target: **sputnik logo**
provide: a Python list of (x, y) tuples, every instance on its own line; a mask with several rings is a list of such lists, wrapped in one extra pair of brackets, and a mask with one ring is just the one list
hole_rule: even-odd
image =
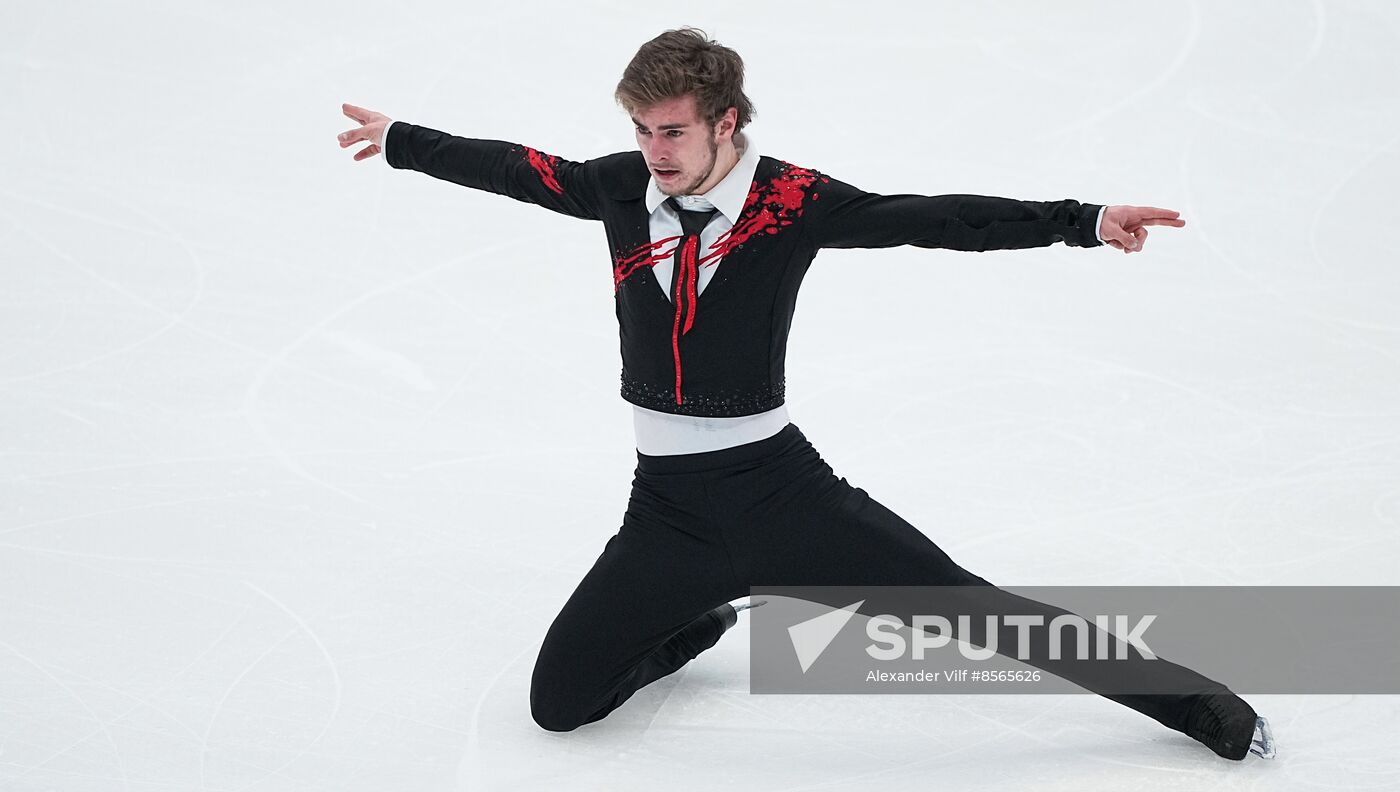
[(861, 600), (839, 609), (831, 611), (789, 627), (788, 632), (803, 673), (807, 671), (831, 643), (865, 600)]

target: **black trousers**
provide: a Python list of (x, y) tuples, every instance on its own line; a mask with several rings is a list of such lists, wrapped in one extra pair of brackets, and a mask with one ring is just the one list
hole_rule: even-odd
[[(1005, 613), (1042, 613), (1048, 621), (1066, 611), (1004, 592), (958, 565), (922, 532), (835, 473), (793, 423), (770, 438), (712, 452), (667, 456), (639, 455), (624, 521), (550, 626), (536, 660), (529, 697), (534, 720), (547, 731), (566, 731), (603, 718), (643, 686), (678, 669), (717, 641), (725, 629), (708, 611), (749, 594), (749, 586), (986, 586), (991, 597), (1004, 597)], [(1100, 681), (1083, 664), (1051, 659), (1043, 641), (1025, 662), (1105, 695), (1178, 731), (1185, 731), (1187, 713), (1202, 693), (1227, 692), (1227, 687), (1162, 658), (1113, 672), (1150, 674), (1179, 694), (1128, 694), (1101, 691)], [(1016, 646), (1013, 631), (998, 641), (998, 650)]]

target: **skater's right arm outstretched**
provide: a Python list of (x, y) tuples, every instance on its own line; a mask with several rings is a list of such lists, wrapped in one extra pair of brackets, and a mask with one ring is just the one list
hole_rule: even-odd
[(410, 169), (464, 186), (504, 195), (581, 219), (600, 220), (598, 161), (573, 162), (529, 147), (505, 141), (459, 137), (433, 129), (400, 121), (396, 123), (382, 114), (345, 103), (342, 112), (362, 125), (337, 136), (342, 149), (363, 140), (372, 143), (355, 155), (356, 162), (383, 152), (390, 167)]

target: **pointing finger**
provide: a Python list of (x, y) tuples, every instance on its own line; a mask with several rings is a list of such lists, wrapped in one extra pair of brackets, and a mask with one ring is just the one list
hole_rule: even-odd
[(1176, 211), (1157, 207), (1131, 206), (1129, 210), (1129, 222), (1124, 224), (1148, 223), (1159, 225), (1174, 225), (1178, 227), (1184, 225), (1184, 221), (1179, 221), (1180, 213)]

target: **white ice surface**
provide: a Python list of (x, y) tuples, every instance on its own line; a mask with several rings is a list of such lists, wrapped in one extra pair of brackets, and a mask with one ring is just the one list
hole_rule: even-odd
[(1251, 696), (1276, 729), (1278, 760), (1230, 763), (1136, 713), (1096, 696), (749, 696), (745, 624), (681, 672), (650, 685), (605, 720), (562, 735), (539, 730), (528, 714), (529, 673), (546, 626), (619, 525), (635, 460), (629, 406), (620, 399), (610, 263), (601, 227), (365, 160), (336, 145), (345, 101), (458, 134), (514, 140), (577, 160), (635, 146), (611, 88), (639, 44), (670, 26), (696, 24), (745, 56), (763, 151), (879, 192), (970, 193), (1176, 208), (1187, 227), (1153, 229), (1142, 254), (1063, 247), (977, 254), (912, 248), (822, 252), (806, 278), (788, 354), (791, 415), (835, 470), (925, 531), (965, 567), (1002, 584), (1400, 584), (1400, 259), (1393, 198), (1400, 175), (1400, 5), (1391, 2), (981, 3), (131, 3), (7, 3), (0, 28), (0, 474), (0, 789), (29, 791), (665, 789), (866, 790), (1379, 790), (1400, 788), (1396, 697)]

